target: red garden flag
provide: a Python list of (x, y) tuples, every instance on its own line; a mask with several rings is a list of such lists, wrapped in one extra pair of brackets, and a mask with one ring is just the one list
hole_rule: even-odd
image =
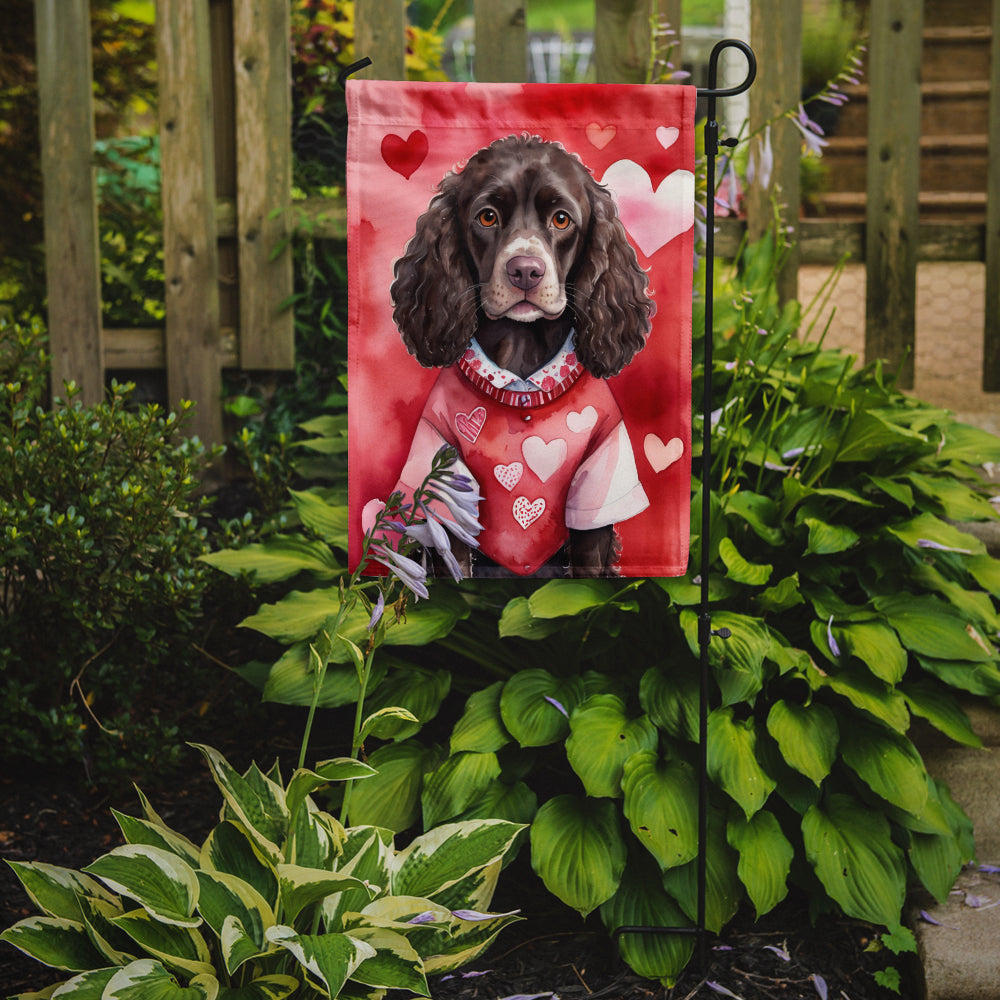
[(406, 83), (350, 80), (347, 87), (350, 126), (348, 155), (350, 559), (355, 567), (374, 511), (396, 489), (412, 497), (442, 445), (454, 446), (456, 471), (468, 477), (480, 525), (468, 561), (473, 576), (674, 576), (686, 573), (689, 537), (695, 89), (691, 87), (553, 84)]

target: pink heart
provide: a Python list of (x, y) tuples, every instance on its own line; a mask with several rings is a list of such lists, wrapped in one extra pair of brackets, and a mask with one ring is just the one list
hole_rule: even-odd
[(596, 122), (591, 122), (586, 126), (585, 133), (590, 143), (598, 149), (603, 149), (615, 138), (617, 131), (616, 126), (612, 124), (602, 126)]
[(522, 445), (522, 453), (529, 468), (544, 483), (556, 472), (565, 460), (568, 449), (566, 441), (560, 438), (547, 442), (537, 436), (533, 436), (526, 439)]
[(525, 530), (543, 514), (546, 505), (543, 497), (530, 501), (524, 496), (520, 496), (514, 500), (512, 509), (513, 515), (518, 524)]
[(475, 407), (470, 413), (457, 413), (455, 417), (455, 425), (459, 433), (471, 443), (475, 443), (485, 423), (486, 417), (485, 407)]
[(381, 145), (381, 155), (384, 161), (392, 170), (409, 179), (424, 161), (428, 151), (428, 142), (426, 134), (419, 130), (414, 130), (405, 141), (399, 136), (391, 133), (384, 136)]
[(509, 464), (499, 464), (494, 467), (494, 476), (502, 487), (509, 492), (515, 487), (522, 477), (523, 471), (523, 465), (519, 462), (514, 462)]
[(633, 161), (625, 159), (614, 162), (607, 170), (602, 181), (614, 193), (622, 223), (643, 254), (649, 258), (669, 241), (693, 227), (695, 189), (693, 172), (678, 169), (665, 178), (654, 193), (651, 179), (644, 168)]
[(589, 405), (584, 407), (582, 411), (570, 411), (566, 417), (566, 423), (569, 430), (574, 433), (584, 433), (595, 426), (598, 418), (597, 410), (592, 406)]
[(677, 140), (679, 136), (679, 129), (676, 127), (659, 126), (656, 130), (655, 134), (658, 141), (664, 149), (669, 149)]
[(684, 445), (682, 440), (677, 437), (671, 438), (665, 445), (658, 435), (649, 432), (644, 439), (644, 453), (651, 466), (656, 473), (661, 472), (680, 459), (684, 452)]

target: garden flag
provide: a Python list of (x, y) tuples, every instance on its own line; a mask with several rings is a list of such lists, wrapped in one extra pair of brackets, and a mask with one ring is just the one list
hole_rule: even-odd
[(357, 566), (365, 532), (395, 489), (412, 498), (442, 446), (452, 445), (453, 470), (467, 478), (466, 509), (472, 511), (474, 544), (465, 546), (463, 568), (474, 576), (674, 576), (686, 573), (689, 539), (695, 91), (692, 87), (553, 84), (410, 83), (348, 80), (349, 442), (350, 560)]

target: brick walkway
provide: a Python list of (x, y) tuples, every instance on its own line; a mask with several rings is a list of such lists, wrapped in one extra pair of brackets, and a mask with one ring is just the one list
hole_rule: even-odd
[[(917, 290), (916, 380), (913, 395), (929, 403), (949, 409), (960, 419), (1000, 434), (1000, 393), (983, 393), (981, 386), (981, 373), (985, 294), (985, 264), (973, 262), (955, 263), (922, 263), (918, 265)], [(849, 264), (841, 276), (828, 306), (815, 326), (811, 339), (819, 335), (832, 306), (836, 305), (826, 343), (864, 357), (865, 271), (862, 264)], [(832, 269), (826, 267), (804, 265), (799, 274), (799, 297), (804, 306), (811, 303)]]

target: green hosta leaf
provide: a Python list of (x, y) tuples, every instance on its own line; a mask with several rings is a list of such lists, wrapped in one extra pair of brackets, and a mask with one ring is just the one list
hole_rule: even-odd
[(421, 800), (425, 828), (430, 828), (446, 820), (453, 819), (470, 806), (500, 776), (501, 770), (495, 753), (462, 752), (450, 756), (435, 770), (425, 777)]
[(494, 818), (506, 820), (510, 822), (527, 825), (531, 823), (537, 811), (538, 806), (536, 794), (523, 782), (519, 781), (512, 784), (499, 780), (489, 785), (475, 801), (456, 818), (464, 820)]
[(998, 452), (998, 439), (995, 434), (978, 427), (950, 420), (943, 435), (944, 440), (937, 454), (939, 461), (958, 461), (977, 466), (988, 461), (996, 462), (1000, 460)]
[[(705, 926), (714, 933), (719, 933), (724, 925), (733, 917), (744, 895), (743, 887), (737, 873), (737, 855), (729, 846), (726, 840), (725, 824), (721, 814), (711, 810), (708, 819), (708, 833), (706, 847), (706, 871)], [(662, 876), (664, 888), (679, 904), (686, 915), (693, 921), (697, 919), (698, 901), (698, 862), (696, 858), (687, 864), (667, 870)]]
[(174, 976), (155, 960), (140, 959), (117, 971), (108, 982), (102, 995), (102, 1000), (216, 1000), (219, 994), (219, 982), (210, 974), (198, 975), (185, 987), (180, 986)]
[(299, 980), (287, 975), (274, 974), (260, 977), (245, 985), (238, 987), (224, 988), (219, 995), (218, 1000), (284, 1000), (292, 995), (299, 986)]
[(187, 975), (211, 975), (213, 971), (210, 952), (202, 935), (192, 928), (162, 923), (140, 908), (113, 918), (114, 925), (123, 931), (147, 952), (171, 968), (181, 970)]
[(500, 820), (476, 820), (442, 825), (419, 836), (395, 856), (391, 890), (394, 894), (420, 896), (433, 899), (454, 884), (480, 870), (500, 862), (512, 845), (522, 826)]
[(345, 572), (325, 542), (310, 541), (298, 535), (273, 535), (263, 543), (252, 543), (239, 549), (230, 549), (209, 553), (198, 558), (231, 576), (238, 577), (245, 574), (257, 584), (266, 584), (287, 580), (302, 572), (308, 573), (322, 580), (331, 579)]
[(889, 526), (887, 530), (898, 538), (906, 545), (915, 549), (925, 548), (921, 543), (931, 542), (935, 545), (975, 555), (983, 555), (986, 551), (984, 543), (971, 535), (929, 513), (923, 513), (905, 522)]
[(232, 875), (252, 886), (273, 907), (277, 905), (277, 877), (272, 864), (260, 850), (242, 825), (229, 821), (224, 821), (216, 826), (203, 844), (200, 859), (200, 868), (206, 871), (223, 873)]
[(605, 799), (580, 799), (567, 794), (548, 799), (539, 810), (530, 832), (532, 866), (551, 893), (585, 916), (611, 897), (618, 889), (626, 863), (626, 848), (621, 834), (615, 803)]
[(343, 549), (347, 549), (348, 510), (347, 506), (330, 504), (317, 492), (289, 490), (294, 507), (303, 524), (317, 535), (325, 542), (336, 545)]
[(655, 724), (676, 739), (697, 742), (699, 730), (699, 678), (693, 664), (685, 660), (674, 660), (668, 672), (658, 667), (651, 667), (641, 677), (639, 692), (639, 704)]
[(952, 476), (927, 476), (917, 473), (910, 473), (905, 477), (922, 494), (939, 504), (943, 516), (954, 521), (994, 520), (996, 513), (986, 498), (979, 495), (969, 487)]
[(891, 685), (897, 684), (906, 672), (907, 654), (893, 630), (878, 622), (859, 622), (833, 626), (833, 633), (843, 652), (854, 656), (863, 661), (874, 676)]
[[(285, 919), (294, 921), (304, 908), (320, 901), (331, 895), (350, 889), (369, 890), (362, 881), (352, 876), (340, 872), (326, 871), (289, 864), (278, 864), (277, 869), (278, 873), (283, 915)], [(373, 889), (369, 896), (374, 896)]]
[(908, 737), (856, 718), (851, 720), (850, 737), (841, 742), (840, 753), (847, 765), (878, 795), (907, 812), (918, 815), (922, 812), (927, 799), (927, 775), (921, 758)]
[[(727, 638), (713, 636), (708, 648), (708, 659), (722, 691), (724, 705), (730, 705), (743, 701), (751, 701), (763, 685), (763, 664), (771, 646), (770, 633), (761, 621), (745, 615), (725, 611), (712, 613), (712, 630), (730, 629), (731, 635)], [(680, 614), (680, 621), (693, 656), (700, 657), (698, 633), (698, 616), (693, 612), (685, 610)]]
[(921, 587), (913, 589), (925, 589), (936, 593), (968, 619), (981, 627), (989, 634), (996, 635), (1000, 630), (1000, 615), (998, 615), (991, 595), (982, 591), (969, 589), (966, 585), (955, 582), (947, 578), (933, 566), (926, 562), (914, 567), (911, 579)]
[(913, 490), (904, 483), (894, 479), (867, 474), (864, 478), (896, 502), (908, 509), (912, 509), (914, 503)]
[[(315, 688), (317, 678), (311, 662), (309, 643), (301, 642), (290, 646), (271, 667), (263, 683), (262, 700), (281, 704), (309, 706), (317, 696)], [(323, 676), (316, 707), (333, 708), (357, 702), (360, 690), (358, 678), (354, 666), (341, 666), (331, 663)], [(386, 675), (387, 657), (380, 657), (375, 660), (368, 686), (377, 686)]]
[(351, 936), (372, 946), (377, 954), (367, 959), (351, 974), (351, 979), (369, 986), (386, 989), (403, 989), (422, 996), (430, 996), (421, 957), (403, 935), (385, 928), (360, 926), (351, 930)]
[(500, 709), (500, 697), (504, 682), (499, 681), (472, 694), (468, 699), (462, 716), (454, 726), (450, 743), (451, 752), (470, 751), (483, 753), (494, 752), (509, 743), (512, 738), (503, 725)]
[[(683, 607), (698, 605), (701, 600), (701, 584), (693, 582), (689, 575), (684, 577), (668, 577), (654, 578), (649, 581), (667, 593), (673, 604)], [(724, 601), (739, 591), (739, 585), (720, 574), (711, 574), (708, 581), (709, 599), (712, 602)]]
[(778, 699), (773, 705), (768, 715), (767, 730), (778, 743), (783, 758), (792, 767), (809, 778), (818, 786), (830, 772), (836, 757), (839, 733), (834, 713), (827, 707), (817, 702), (804, 706)]
[(762, 809), (749, 820), (738, 816), (730, 821), (727, 828), (727, 841), (739, 854), (737, 872), (755, 908), (758, 919), (779, 903), (788, 894), (787, 880), (795, 850), (783, 833), (775, 815)]
[(43, 916), (33, 916), (20, 921), (0, 933), (0, 940), (7, 942), (43, 964), (59, 969), (71, 971), (80, 971), (102, 967), (106, 962), (94, 948), (83, 924), (69, 919)]
[(352, 788), (350, 803), (350, 817), (352, 825), (370, 825), (400, 832), (412, 826), (420, 817), (420, 799), (425, 773), (435, 768), (440, 760), (440, 752), (424, 747), (415, 741), (407, 741), (381, 747), (369, 756), (369, 762), (377, 771), (376, 775)]
[(964, 565), (979, 585), (995, 597), (1000, 597), (1000, 560), (986, 554), (964, 559)]
[[(200, 886), (199, 911), (206, 921), (222, 942), (228, 972), (232, 975), (242, 962), (267, 950), (263, 931), (276, 923), (271, 906), (253, 887), (234, 876), (216, 872), (198, 871), (198, 877)], [(223, 933), (228, 921), (238, 922), (238, 927), (232, 925)]]
[(797, 572), (782, 579), (775, 585), (764, 590), (754, 598), (756, 606), (764, 613), (779, 613), (806, 602), (799, 589), (799, 576)]
[(127, 842), (131, 844), (143, 844), (166, 850), (176, 855), (192, 866), (197, 865), (200, 851), (189, 839), (159, 823), (137, 818), (112, 810), (114, 816)]
[(772, 498), (745, 490), (740, 490), (725, 500), (726, 515), (734, 515), (746, 522), (759, 537), (769, 545), (776, 547), (781, 545), (784, 538), (779, 507)]
[(843, 552), (850, 548), (857, 543), (859, 536), (854, 530), (845, 525), (836, 525), (825, 522), (816, 518), (807, 517), (802, 520), (808, 529), (808, 541), (805, 555), (829, 555)]
[(198, 880), (191, 866), (171, 852), (155, 847), (128, 844), (114, 849), (88, 866), (85, 871), (98, 877), (112, 890), (138, 902), (152, 917), (165, 923), (182, 927), (195, 927), (202, 921), (195, 913), (199, 892)]
[(527, 597), (518, 597), (509, 601), (502, 612), (498, 626), (500, 638), (518, 637), (533, 640), (541, 640), (562, 630), (564, 625), (556, 619), (542, 619), (532, 616)]
[(767, 583), (773, 570), (773, 564), (755, 564), (748, 561), (741, 555), (736, 546), (727, 536), (719, 541), (719, 555), (727, 569), (727, 576), (735, 582), (751, 586), (762, 586)]
[(971, 624), (949, 606), (932, 596), (914, 595), (877, 596), (874, 600), (876, 608), (885, 615), (889, 623), (897, 632), (904, 646), (919, 654), (943, 660), (967, 660), (980, 663), (995, 658), (995, 652)]
[(918, 656), (917, 660), (925, 671), (951, 687), (963, 690), (975, 695), (990, 696), (1000, 695), (1000, 670), (995, 664), (987, 662), (975, 663), (967, 661), (952, 661), (935, 659), (931, 657)]
[(528, 600), (529, 609), (533, 617), (543, 619), (573, 616), (603, 605), (613, 598), (619, 587), (614, 581), (600, 579), (568, 579), (566, 580), (551, 580), (532, 593)]
[(289, 951), (314, 980), (320, 983), (328, 992), (330, 996), (338, 996), (345, 983), (365, 960), (375, 957), (376, 950), (365, 942), (346, 934), (336, 933), (317, 935), (299, 935), (289, 926), (278, 925), (267, 930), (267, 937), (270, 942)]
[(625, 763), (622, 784), (624, 795), (624, 813), (635, 836), (656, 860), (662, 870), (687, 863), (698, 854), (697, 780), (690, 766), (678, 760), (661, 760), (652, 749), (634, 753)]
[(584, 697), (582, 681), (577, 677), (559, 679), (543, 669), (529, 669), (517, 673), (505, 683), (500, 700), (501, 715), (504, 726), (522, 746), (544, 746), (563, 739), (569, 731), (569, 716)]
[(113, 903), (116, 899), (95, 879), (74, 870), (38, 862), (8, 861), (10, 866), (34, 904), (48, 916), (59, 917), (78, 922), (84, 917), (78, 897), (89, 896)]
[(581, 780), (588, 796), (616, 798), (621, 796), (622, 771), (626, 760), (638, 750), (654, 750), (659, 739), (656, 726), (646, 715), (630, 720), (626, 714), (624, 701), (614, 695), (593, 695), (575, 709), (570, 720), (571, 735), (566, 742), (566, 753), (569, 764)]
[(950, 738), (963, 745), (978, 748), (982, 746), (982, 740), (973, 729), (969, 718), (954, 696), (952, 692), (931, 680), (907, 682), (901, 686), (902, 693), (912, 713), (925, 719)]
[(882, 925), (898, 924), (905, 893), (905, 867), (902, 852), (892, 841), (889, 823), (881, 813), (865, 806), (848, 795), (835, 794), (806, 812), (802, 825), (806, 856), (829, 895), (837, 902), (848, 916)]
[[(656, 867), (638, 855), (629, 860), (618, 889), (612, 897), (600, 906), (600, 914), (605, 927), (612, 933), (621, 927), (665, 927), (672, 928), (689, 926), (690, 922), (674, 900), (662, 888)], [(657, 980), (670, 988), (691, 957), (694, 947), (694, 935), (675, 934), (625, 933), (619, 939), (620, 955), (638, 975)]]
[(952, 834), (928, 834), (913, 832), (910, 836), (909, 859), (921, 882), (939, 903), (945, 903), (965, 860), (957, 837)]
[(443, 700), (450, 690), (451, 676), (449, 672), (442, 670), (435, 671), (412, 668), (393, 672), (383, 683), (378, 686), (366, 701), (366, 709), (373, 712), (389, 708), (401, 708), (411, 713), (415, 721), (398, 720), (394, 721), (386, 720), (380, 725), (379, 737), (385, 739), (404, 740), (416, 734), (422, 725), (435, 717)]
[(836, 456), (836, 462), (856, 462), (877, 459), (888, 449), (898, 446), (902, 447), (925, 444), (927, 440), (923, 435), (892, 423), (870, 410), (862, 410), (852, 419), (849, 427), (842, 440)]
[(274, 862), (280, 857), (279, 845), (287, 832), (288, 812), (285, 803), (285, 794), (281, 786), (265, 778), (255, 782), (238, 774), (218, 752), (207, 746), (194, 744), (206, 757), (216, 782), (228, 806), (249, 832), (268, 859)]
[(761, 808), (777, 783), (758, 764), (756, 753), (757, 739), (753, 717), (740, 721), (733, 719), (733, 709), (729, 707), (714, 710), (709, 714), (708, 727), (707, 767), (710, 778), (738, 803), (748, 818)]
[(848, 700), (856, 707), (866, 711), (898, 732), (905, 732), (909, 724), (909, 714), (901, 694), (873, 676), (866, 670), (845, 668), (827, 676), (814, 667), (807, 672), (807, 678), (814, 689), (825, 687)]

